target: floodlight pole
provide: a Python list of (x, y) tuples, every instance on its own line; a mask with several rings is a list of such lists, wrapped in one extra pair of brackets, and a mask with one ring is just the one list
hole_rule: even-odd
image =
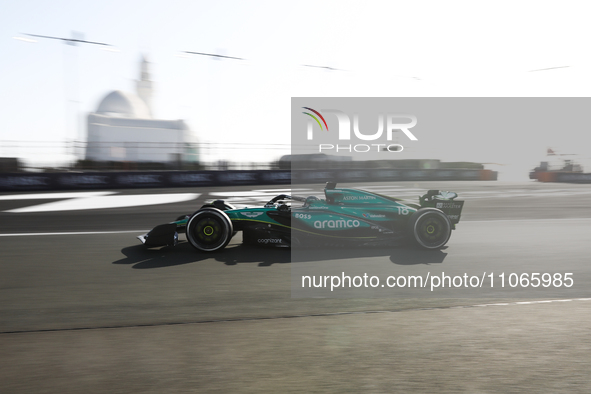
[[(66, 122), (65, 127), (66, 131), (65, 136), (65, 150), (67, 156), (68, 150), (68, 115), (70, 104), (75, 104), (74, 113), (74, 127), (72, 143), (72, 152), (74, 157), (78, 157), (76, 150), (76, 137), (82, 142), (82, 130), (80, 114), (80, 101), (78, 87), (78, 78), (77, 51), (73, 51), (74, 76), (74, 99), (69, 99), (67, 79), (68, 70), (67, 69), (67, 49), (64, 47), (63, 65), (64, 63), (64, 87), (66, 98)], [(72, 31), (72, 38), (57, 37), (24, 33), (25, 36), (40, 38), (63, 41), (67, 46), (72, 46), (76, 47), (80, 44), (88, 44), (100, 46), (106, 49), (116, 48), (109, 44), (98, 42), (84, 40), (84, 35), (80, 32)]]

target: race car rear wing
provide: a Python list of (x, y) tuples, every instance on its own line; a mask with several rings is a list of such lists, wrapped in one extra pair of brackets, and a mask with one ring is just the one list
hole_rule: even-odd
[(464, 201), (454, 199), (457, 198), (457, 194), (453, 192), (434, 190), (430, 190), (424, 195), (419, 198), (421, 208), (422, 207), (430, 207), (439, 209), (447, 215), (453, 225), (457, 224), (460, 220), (462, 208), (463, 210)]

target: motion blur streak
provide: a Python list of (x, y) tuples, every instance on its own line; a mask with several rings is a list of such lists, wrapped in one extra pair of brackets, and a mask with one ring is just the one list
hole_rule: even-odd
[(67, 211), (131, 207), (140, 206), (166, 204), (184, 202), (196, 199), (200, 195), (193, 193), (185, 193), (171, 194), (154, 194), (132, 195), (104, 196), (90, 196), (26, 207), (4, 211), (10, 213), (54, 212), (59, 211)]
[[(466, 201), (461, 230), (454, 234), (449, 247), (436, 254), (405, 248), (372, 249), (364, 255), (345, 249), (318, 250), (314, 261), (292, 263), (289, 251), (251, 248), (241, 245), (239, 235), (222, 253), (198, 254), (184, 241), (173, 249), (147, 250), (138, 243), (130, 229), (146, 229), (175, 219), (180, 214), (194, 212), (205, 200), (222, 197), (210, 195), (265, 189), (258, 198), (266, 200), (270, 186), (177, 189), (173, 192), (200, 194), (197, 199), (150, 207), (11, 214), (2, 211), (27, 207), (36, 201), (0, 200), (0, 233), (67, 233), (63, 235), (0, 237), (0, 332), (37, 331), (28, 333), (0, 335), (0, 379), (6, 392), (79, 392), (80, 386), (91, 392), (241, 392), (247, 387), (258, 392), (310, 392), (322, 387), (332, 391), (377, 392), (428, 392), (545, 392), (552, 385), (581, 393), (590, 392), (586, 371), (591, 367), (587, 336), (591, 326), (591, 304), (584, 302), (544, 302), (550, 298), (526, 299), (489, 298), (485, 299), (405, 298), (343, 299), (292, 299), (290, 294), (292, 264), (338, 265), (341, 270), (376, 267), (376, 274), (408, 275), (416, 271), (439, 271), (454, 268), (475, 272), (482, 263), (493, 263), (502, 271), (554, 271), (565, 262), (576, 263), (584, 273), (575, 279), (591, 289), (588, 244), (583, 243), (591, 216), (589, 195), (575, 193), (589, 186), (530, 183), (515, 184), (476, 182), (401, 182), (391, 186), (419, 195), (414, 189), (439, 189), (466, 192), (491, 191)], [(556, 234), (557, 243), (543, 246), (534, 237), (539, 228)], [(533, 198), (538, 193), (560, 189), (565, 195)], [(297, 185), (309, 195), (321, 188), (315, 185)], [(388, 188), (389, 183), (341, 186)], [(551, 254), (532, 249), (529, 244), (553, 249)], [(522, 220), (517, 227), (494, 220)], [(534, 303), (495, 308), (492, 304)], [(517, 195), (500, 199), (494, 196), (518, 191)], [(120, 190), (121, 195), (132, 196), (138, 190)], [(354, 313), (370, 311), (398, 311), (402, 313)], [(144, 195), (163, 191), (144, 189)], [(219, 324), (211, 320), (234, 320)], [(169, 325), (204, 321), (209, 323)], [(506, 377), (491, 382), (491, 376)]]

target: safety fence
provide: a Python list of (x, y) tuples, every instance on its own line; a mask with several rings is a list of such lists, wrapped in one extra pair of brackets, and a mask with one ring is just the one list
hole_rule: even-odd
[(86, 190), (99, 189), (153, 188), (194, 187), (240, 185), (268, 185), (318, 183), (331, 181), (342, 182), (397, 181), (452, 181), (497, 180), (497, 173), (491, 170), (439, 169), (339, 169), (335, 170), (270, 170), (234, 171), (194, 171), (94, 172), (36, 173), (22, 173), (0, 174), (0, 191)]
[(536, 172), (536, 179), (542, 182), (551, 182), (574, 183), (591, 183), (591, 173), (567, 172)]

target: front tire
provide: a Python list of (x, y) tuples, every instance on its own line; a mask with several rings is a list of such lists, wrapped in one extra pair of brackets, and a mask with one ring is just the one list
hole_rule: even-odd
[(448, 241), (451, 235), (452, 228), (451, 223), (447, 215), (440, 210), (433, 208), (423, 208), (414, 213), (410, 219), (408, 228), (410, 237), (419, 247), (426, 249), (438, 249), (444, 246)]
[(192, 215), (187, 224), (186, 229), (186, 235), (187, 239), (192, 246), (198, 250), (204, 252), (213, 252), (224, 248), (229, 242), (233, 234), (233, 226), (231, 221), (227, 215), (222, 211), (216, 208), (203, 208)]

